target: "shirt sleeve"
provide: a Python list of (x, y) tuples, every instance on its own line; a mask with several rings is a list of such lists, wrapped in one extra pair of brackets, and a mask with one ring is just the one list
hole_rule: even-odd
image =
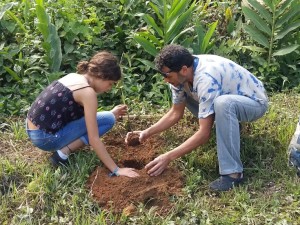
[(179, 104), (185, 102), (187, 97), (183, 87), (183, 85), (178, 86), (180, 87), (175, 87), (171, 85), (170, 86), (172, 93), (172, 103), (175, 104)]

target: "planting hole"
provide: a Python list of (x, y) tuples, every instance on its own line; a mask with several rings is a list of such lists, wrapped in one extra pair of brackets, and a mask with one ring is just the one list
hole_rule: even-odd
[(123, 165), (124, 163), (124, 167), (134, 168), (140, 170), (144, 168), (144, 164), (141, 162), (139, 162), (135, 160), (124, 160)]

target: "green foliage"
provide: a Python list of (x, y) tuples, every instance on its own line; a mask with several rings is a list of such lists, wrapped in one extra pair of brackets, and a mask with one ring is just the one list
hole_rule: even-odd
[(145, 51), (146, 51), (153, 56), (156, 56), (160, 48), (165, 45), (178, 42), (178, 40), (182, 35), (191, 30), (191, 27), (186, 27), (195, 10), (197, 10), (197, 6), (195, 1), (187, 0), (189, 1), (183, 1), (177, 0), (173, 1), (167, 0), (162, 0), (158, 1), (149, 1), (148, 4), (154, 12), (154, 15), (143, 13), (139, 14), (142, 18), (147, 23), (147, 27), (144, 27), (142, 31), (138, 31), (133, 37), (135, 41), (143, 47)]
[[(99, 96), (100, 108), (110, 108), (124, 100), (131, 107), (140, 108), (143, 113), (145, 108), (138, 102), (146, 102), (156, 109), (162, 109), (170, 105), (170, 91), (160, 76), (154, 69), (153, 60), (158, 51), (166, 44), (178, 43), (190, 49), (194, 54), (209, 53), (217, 54), (232, 59), (248, 69), (261, 79), (269, 90), (280, 91), (286, 88), (300, 90), (299, 48), (293, 50), (294, 46), (300, 45), (298, 1), (290, 0), (280, 4), (275, 0), (265, 4), (256, 3), (250, 0), (247, 10), (257, 14), (274, 32), (271, 62), (268, 62), (269, 49), (255, 41), (251, 34), (243, 32), (241, 24), (245, 19), (242, 14), (240, 2), (232, 1), (187, 1), (155, 0), (151, 1), (133, 0), (105, 0), (101, 1), (65, 0), (46, 1), (38, 0), (34, 1), (26, 0), (12, 2), (8, 0), (3, 0), (0, 4), (0, 85), (5, 88), (0, 89), (0, 115), (25, 115), (31, 103), (43, 88), (53, 80), (58, 78), (67, 73), (76, 72), (76, 66), (79, 61), (88, 59), (98, 50), (108, 50), (118, 56), (122, 64), (123, 78), (122, 82), (109, 93)], [(268, 21), (268, 14), (277, 21), (273, 29)], [(250, 21), (249, 25), (257, 29), (268, 38), (268, 31), (261, 31)], [(288, 45), (293, 52), (286, 55)]]
[[(284, 87), (286, 81), (290, 81), (296, 77), (294, 73), (298, 74), (297, 69), (297, 63), (299, 67), (300, 54), (298, 50), (299, 46), (300, 14), (300, 4), (299, 0), (293, 0), (281, 1), (277, 0), (273, 1), (265, 0), (261, 3), (255, 0), (248, 0), (248, 5), (244, 5), (242, 8), (244, 14), (250, 23), (244, 24), (244, 28), (249, 34), (251, 38), (261, 46), (260, 48), (253, 46), (247, 46), (247, 48), (253, 51), (259, 51), (260, 55), (259, 60), (253, 60), (260, 64), (259, 70), (265, 74), (264, 79), (267, 83), (271, 83), (276, 89)], [(292, 60), (288, 60), (290, 64), (287, 65), (294, 72), (290, 75), (287, 75), (285, 69), (281, 70), (281, 67), (286, 68), (287, 59), (290, 57), (291, 53), (294, 53), (296, 57)], [(273, 66), (277, 67), (275, 70), (267, 68)]]
[(43, 35), (44, 41), (42, 44), (43, 47), (46, 52), (47, 56), (46, 60), (49, 64), (51, 73), (52, 72), (57, 72), (59, 71), (62, 58), (61, 48), (61, 44), (55, 25), (51, 23), (49, 16), (45, 10), (43, 3), (43, 0), (36, 0), (36, 12), (38, 20), (37, 26), (40, 31)]
[(218, 21), (215, 22), (208, 26), (208, 30), (206, 34), (205, 31), (202, 25), (198, 22), (196, 22), (195, 29), (197, 35), (195, 36), (196, 41), (194, 41), (190, 44), (194, 54), (203, 54), (207, 53), (211, 51), (215, 43), (215, 42), (211, 40), (212, 37), (215, 31), (218, 24)]

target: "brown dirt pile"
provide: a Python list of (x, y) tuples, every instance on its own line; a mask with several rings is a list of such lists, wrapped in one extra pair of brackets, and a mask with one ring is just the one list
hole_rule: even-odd
[(87, 186), (95, 200), (100, 204), (100, 206), (115, 213), (133, 214), (137, 205), (143, 203), (148, 210), (152, 207), (156, 207), (156, 212), (161, 215), (167, 214), (172, 207), (172, 202), (170, 201), (170, 197), (176, 195), (176, 196), (180, 195), (183, 185), (183, 177), (181, 173), (177, 168), (170, 166), (159, 176), (155, 177), (150, 177), (146, 172), (144, 168), (145, 165), (159, 155), (158, 152), (164, 143), (162, 139), (158, 137), (151, 138), (144, 143), (134, 146), (129, 146), (125, 145), (124, 138), (120, 134), (112, 133), (103, 138), (108, 151), (120, 167), (133, 167), (141, 175), (137, 178), (117, 177), (108, 177), (109, 171), (103, 167), (97, 167), (88, 179)]

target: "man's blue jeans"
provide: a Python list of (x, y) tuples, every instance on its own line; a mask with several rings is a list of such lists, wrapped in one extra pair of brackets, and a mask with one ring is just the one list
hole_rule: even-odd
[[(266, 112), (268, 107), (268, 103), (266, 102), (262, 104), (251, 99), (247, 97), (238, 95), (223, 95), (216, 98), (214, 102), (215, 120), (216, 130), (217, 144), (217, 148), (219, 167), (219, 171), (221, 175), (225, 175), (235, 173), (243, 173), (243, 166), (240, 157), (240, 138), (239, 121), (246, 121), (248, 122), (256, 120), (262, 117)], [(188, 97), (187, 104), (187, 108), (198, 118), (198, 103), (194, 100)]]
[[(58, 150), (78, 139), (82, 140), (85, 145), (89, 144), (86, 125), (84, 116), (83, 118), (73, 121), (54, 134), (50, 134), (40, 130), (28, 130), (26, 121), (26, 131), (33, 144), (37, 147), (43, 150), (48, 151), (53, 151)], [(114, 126), (115, 122), (115, 117), (113, 113), (109, 111), (103, 112), (97, 112), (97, 120), (99, 135), (102, 136), (107, 132)]]

